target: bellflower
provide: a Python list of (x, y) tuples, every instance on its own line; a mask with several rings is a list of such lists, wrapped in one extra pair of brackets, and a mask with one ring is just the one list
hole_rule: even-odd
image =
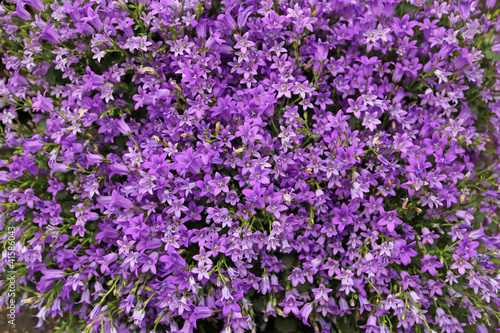
[[(466, 0), (455, 2), (410, 0), (380, 1), (183, 1), (142, 0), (133, 4), (109, 1), (8, 0), (0, 6), (0, 39), (4, 69), (0, 82), (0, 238), (6, 245), (1, 270), (16, 271), (16, 285), (36, 297), (32, 301), (41, 328), (49, 315), (64, 329), (85, 332), (193, 332), (197, 329), (213, 332), (342, 331), (458, 332), (490, 329), (488, 317), (500, 317), (498, 207), (500, 172), (500, 24), (492, 9), (495, 1)], [(4, 289), (0, 298), (9, 303), (12, 297)]]

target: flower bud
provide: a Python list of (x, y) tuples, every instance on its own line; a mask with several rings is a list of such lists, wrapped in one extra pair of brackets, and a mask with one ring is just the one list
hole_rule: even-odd
[(314, 60), (312, 59), (310, 60), (309, 60), (307, 64), (304, 66), (304, 70), (308, 71), (313, 65), (314, 64)]
[(408, 205), (409, 199), (407, 198), (405, 198), (403, 203), (402, 205), (402, 209), (406, 209), (407, 207), (407, 203)]
[(158, 74), (156, 70), (154, 68), (150, 67), (142, 67), (144, 68), (139, 68), (138, 70), (140, 74), (147, 74), (156, 75)]
[(468, 194), (464, 191), (463, 193), (462, 191), (461, 197), (460, 195), (459, 201), (461, 204), (465, 202), (467, 195)]

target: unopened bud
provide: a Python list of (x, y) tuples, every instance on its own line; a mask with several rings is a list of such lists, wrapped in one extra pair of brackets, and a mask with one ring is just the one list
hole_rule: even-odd
[(86, 108), (81, 108), (79, 111), (79, 117), (81, 117), (89, 110)]
[(407, 203), (408, 205), (409, 199), (407, 198), (405, 198), (403, 203), (402, 205), (402, 209), (406, 209), (407, 207)]
[(182, 88), (177, 84), (175, 80), (173, 80), (172, 83), (176, 90), (181, 91), (182, 91)]
[(142, 67), (144, 68), (139, 68), (138, 70), (140, 74), (147, 74), (156, 75), (158, 74), (156, 70), (151, 67)]
[(244, 147), (241, 147), (237, 149), (234, 149), (234, 147), (233, 147), (233, 151), (238, 154), (239, 153), (243, 152), (245, 149)]
[(461, 204), (465, 202), (467, 195), (468, 194), (464, 191), (463, 193), (462, 191), (461, 197), (460, 195), (459, 201)]
[(23, 299), (22, 298), (21, 303), (24, 304), (31, 304), (36, 301), (37, 298), (35, 297), (29, 297), (31, 298)]
[(491, 326), (491, 324), (489, 320), (490, 316), (485, 312), (483, 314), (483, 319), (487, 322), (485, 323), (489, 326)]
[(304, 66), (304, 70), (306, 70), (306, 71), (310, 69), (313, 65), (314, 64), (314, 60), (312, 59)]

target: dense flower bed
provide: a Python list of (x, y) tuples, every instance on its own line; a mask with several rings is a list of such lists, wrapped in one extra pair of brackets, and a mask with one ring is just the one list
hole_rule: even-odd
[[(1, 45), (7, 78), (0, 79), (2, 166), (0, 173), (0, 229), (4, 245), (0, 271), (16, 271), (16, 293), (39, 310), (39, 328), (49, 316), (59, 318), (59, 332), (238, 332), (248, 331), (395, 332), (486, 332), (500, 316), (500, 236), (498, 232), (500, 125), (500, 24), (489, 0), (481, 11), (478, 1), (453, 2), (412, 0), (256, 1), (138, 0), (134, 1), (16, 0), (0, 6)], [(3, 280), (0, 302), (7, 306), (12, 299)]]

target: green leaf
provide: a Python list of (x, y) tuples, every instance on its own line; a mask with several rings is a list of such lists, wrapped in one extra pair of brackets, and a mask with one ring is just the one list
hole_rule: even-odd
[(286, 254), (282, 257), (282, 261), (283, 265), (285, 265), (287, 269), (290, 269), (293, 265), (295, 257), (291, 255), (287, 254)]
[(478, 214), (474, 216), (474, 221), (478, 224), (479, 224), (484, 221), (485, 217), (484, 214)]
[(491, 262), (497, 263), (496, 264), (500, 265), (500, 258), (496, 258), (492, 257), (489, 259)]
[(476, 115), (480, 114), (479, 113), (479, 110), (477, 106), (473, 105), (471, 105), (470, 108), (471, 112)]
[(348, 122), (349, 126), (353, 129), (355, 129), (357, 125), (357, 119), (354, 117), (350, 117), (348, 120)]
[(409, 209), (406, 214), (406, 219), (409, 221), (413, 220), (413, 219), (415, 216), (415, 211), (413, 209)]
[(484, 54), (487, 59), (492, 60), (496, 62), (500, 62), (500, 54), (491, 52), (490, 50), (486, 50), (485, 52), (484, 50)]
[(340, 332), (345, 333), (353, 333), (357, 332), (357, 331), (349, 321), (345, 321), (343, 322), (339, 322), (338, 321), (337, 326)]
[(290, 333), (294, 331), (297, 327), (297, 320), (293, 317), (288, 317), (286, 318), (277, 318), (275, 321), (275, 327), (278, 332), (285, 333)]

